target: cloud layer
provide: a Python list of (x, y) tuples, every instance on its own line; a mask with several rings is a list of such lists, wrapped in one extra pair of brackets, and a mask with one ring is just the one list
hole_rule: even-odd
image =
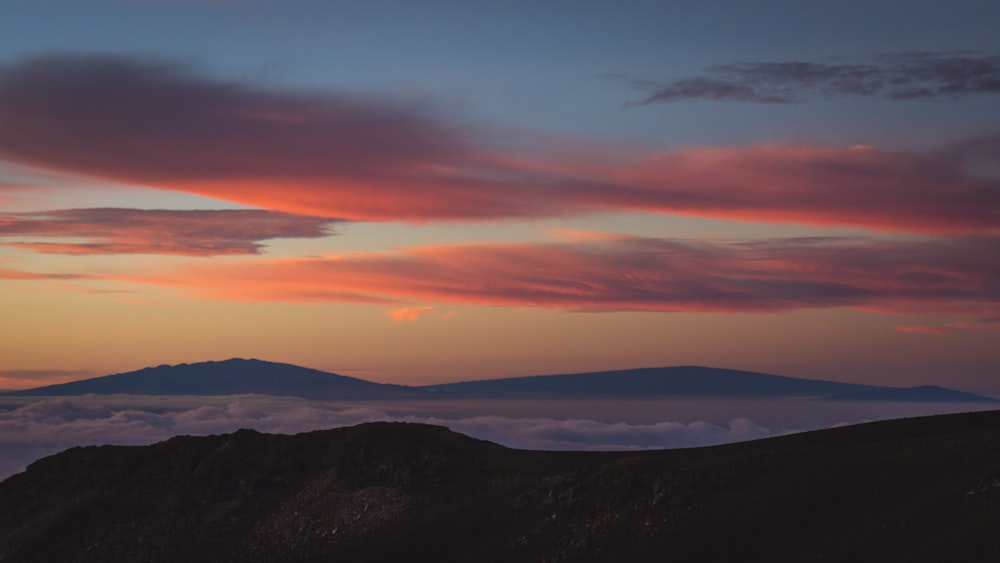
[(201, 435), (231, 432), (241, 428), (287, 434), (382, 420), (397, 420), (444, 425), (453, 430), (513, 447), (538, 449), (603, 450), (691, 447), (767, 437), (773, 432), (745, 418), (734, 419), (726, 426), (702, 422), (662, 422), (650, 424), (610, 423), (584, 419), (518, 418), (490, 415), (450, 418), (427, 415), (392, 415), (377, 408), (339, 406), (297, 399), (255, 396), (232, 396), (207, 402), (202, 398), (145, 398), (130, 405), (121, 405), (121, 398), (111, 399), (105, 404), (73, 399), (45, 400), (0, 413), (0, 480), (22, 469), (31, 461), (73, 446), (103, 444), (148, 444), (181, 434)]
[[(49, 170), (201, 195), (283, 212), (368, 221), (436, 221), (558, 216), (615, 211), (643, 211), (773, 222), (859, 226), (876, 229), (951, 234), (1000, 233), (1000, 137), (988, 137), (926, 152), (886, 151), (868, 147), (826, 147), (775, 145), (667, 150), (643, 157), (623, 151), (613, 162), (594, 159), (567, 142), (524, 144), (525, 135), (458, 126), (422, 107), (370, 96), (284, 91), (205, 78), (179, 66), (120, 57), (52, 56), (23, 59), (0, 70), (0, 159)], [(937, 77), (949, 65), (932, 57), (913, 57), (914, 64)], [(760, 81), (759, 74), (808, 73), (752, 65), (737, 72)], [(845, 70), (810, 70), (819, 76)], [(990, 58), (963, 63), (993, 65)]]
[(917, 52), (881, 56), (874, 64), (821, 63), (800, 61), (776, 62), (745, 62), (713, 66), (706, 69), (704, 74), (660, 83), (644, 80), (633, 80), (633, 86), (650, 92), (645, 98), (630, 105), (642, 105), (697, 100), (773, 103), (791, 103), (820, 98), (878, 96), (896, 100), (954, 98), (980, 94), (1000, 94), (1000, 56), (971, 53), (939, 53)]
[[(332, 235), (332, 219), (260, 210), (148, 210), (117, 208), (94, 208), (57, 210), (29, 213), (0, 214), (0, 245), (30, 249), (36, 252), (67, 254), (172, 254), (198, 256), (245, 254), (259, 254), (264, 246), (259, 241), (277, 238), (316, 238)], [(26, 237), (64, 240), (25, 242)], [(87, 241), (66, 241), (80, 238)]]
[(29, 462), (72, 446), (104, 444), (148, 444), (177, 435), (203, 435), (232, 432), (240, 428), (287, 434), (385, 420), (428, 423), (446, 426), (455, 431), (515, 448), (563, 450), (618, 450), (693, 447), (756, 439), (787, 433), (879, 419), (967, 411), (969, 404), (837, 402), (818, 404), (813, 401), (697, 402), (686, 401), (632, 404), (559, 401), (558, 406), (501, 400), (498, 404), (423, 401), (407, 404), (395, 402), (372, 405), (310, 401), (305, 399), (256, 395), (205, 397), (116, 395), (5, 401), (0, 407), (0, 480), (25, 467)]
[(348, 254), (323, 258), (258, 260), (237, 262), (193, 264), (153, 277), (121, 276), (127, 281), (175, 286), (193, 295), (214, 299), (256, 301), (354, 301), (380, 303), (437, 303), (540, 307), (587, 311), (773, 311), (823, 307), (855, 307), (903, 312), (951, 312), (957, 314), (989, 314), (1000, 306), (1000, 238), (946, 239), (927, 241), (889, 241), (861, 238), (797, 238), (744, 241), (700, 240), (612, 236), (573, 242), (463, 245), (416, 247), (394, 252)]
[[(50, 56), (25, 59), (0, 71), (0, 158), (38, 167), (238, 201), (265, 208), (325, 215), (338, 208), (334, 216), (353, 218), (496, 215), (504, 213), (505, 203), (490, 201), (488, 193), (460, 189), (469, 184), (490, 184), (488, 163), (477, 157), (461, 130), (446, 125), (405, 104), (338, 93), (283, 92), (202, 78), (179, 66), (112, 56)], [(485, 167), (480, 179), (464, 168)], [(436, 204), (426, 209), (425, 198), (431, 198)]]

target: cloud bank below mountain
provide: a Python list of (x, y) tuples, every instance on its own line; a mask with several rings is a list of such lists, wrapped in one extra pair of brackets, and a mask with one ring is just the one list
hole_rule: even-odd
[(742, 441), (871, 420), (974, 410), (967, 404), (934, 403), (925, 404), (854, 402), (818, 403), (814, 401), (644, 401), (633, 402), (585, 401), (405, 402), (326, 402), (261, 395), (236, 395), (212, 397), (90, 395), (81, 397), (52, 399), (5, 398), (0, 404), (0, 480), (23, 469), (34, 460), (76, 446), (108, 444), (133, 445), (150, 444), (177, 435), (209, 435), (249, 428), (263, 432), (289, 434), (376, 421), (403, 421), (441, 425), (476, 438), (493, 441), (509, 447), (546, 450), (628, 450), (696, 447)]
[(288, 434), (375, 421), (393, 420), (444, 425), (455, 431), (518, 448), (566, 450), (616, 450), (691, 447), (761, 438), (776, 434), (773, 430), (761, 426), (746, 418), (735, 418), (723, 425), (701, 421), (644, 423), (606, 422), (583, 418), (518, 417), (489, 415), (450, 417), (443, 413), (395, 414), (377, 407), (336, 405), (299, 399), (247, 395), (195, 400), (166, 397), (145, 397), (125, 404), (120, 396), (97, 402), (92, 398), (43, 400), (0, 412), (0, 479), (24, 469), (29, 462), (73, 446), (108, 444), (136, 445), (154, 443), (178, 434), (205, 435), (231, 432), (241, 428), (250, 428), (264, 432)]

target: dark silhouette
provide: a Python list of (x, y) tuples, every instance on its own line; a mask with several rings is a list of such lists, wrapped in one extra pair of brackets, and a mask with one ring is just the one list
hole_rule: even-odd
[(260, 394), (325, 399), (374, 399), (407, 398), (426, 395), (422, 391), (405, 386), (382, 384), (288, 364), (249, 359), (234, 358), (225, 361), (159, 366), (118, 374), (12, 392), (7, 394), (26, 396), (59, 396), (91, 394), (197, 395)]
[(936, 387), (898, 388), (788, 377), (745, 371), (695, 366), (660, 367), (573, 374), (532, 376), (462, 382), (418, 387), (383, 384), (288, 364), (235, 358), (223, 361), (157, 366), (130, 372), (5, 393), (22, 396), (74, 396), (88, 394), (201, 395), (259, 394), (333, 400), (362, 400), (440, 398), (507, 398), (564, 399), (704, 397), (760, 399), (793, 397), (848, 400), (950, 402), (996, 402), (993, 398)]
[(38, 461), (0, 484), (0, 561), (120, 562), (503, 561), (785, 561), (999, 561), (1000, 553), (1000, 411), (886, 421), (710, 448), (638, 452), (549, 452), (512, 450), (432, 426), (383, 422), (283, 437), (243, 430), (227, 435), (176, 438), (149, 446), (79, 447)]
[(444, 396), (490, 398), (532, 398), (679, 397), (758, 398), (802, 397), (864, 400), (959, 401), (976, 401), (991, 402), (996, 400), (988, 397), (955, 391), (939, 387), (899, 388), (787, 377), (746, 371), (694, 366), (680, 366), (634, 369), (572, 374), (533, 376), (463, 382), (422, 387)]

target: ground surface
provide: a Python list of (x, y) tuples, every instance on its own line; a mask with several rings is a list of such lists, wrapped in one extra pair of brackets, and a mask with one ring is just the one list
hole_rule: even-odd
[(152, 446), (75, 448), (40, 461), (0, 484), (0, 562), (394, 561), (1000, 561), (1000, 411), (888, 421), (710, 448), (633, 453), (534, 452), (508, 449), (432, 426), (397, 423), (377, 423), (290, 436), (270, 435), (247, 431), (211, 437), (179, 437)]

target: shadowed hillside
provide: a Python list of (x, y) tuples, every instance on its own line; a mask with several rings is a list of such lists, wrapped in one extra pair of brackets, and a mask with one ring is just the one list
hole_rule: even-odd
[(79, 447), (39, 461), (0, 484), (0, 561), (241, 561), (881, 561), (1000, 561), (1000, 411), (881, 422), (710, 448), (629, 453), (538, 452), (507, 449), (432, 426), (383, 422), (289, 436), (240, 431), (229, 435), (176, 438), (146, 447)]

